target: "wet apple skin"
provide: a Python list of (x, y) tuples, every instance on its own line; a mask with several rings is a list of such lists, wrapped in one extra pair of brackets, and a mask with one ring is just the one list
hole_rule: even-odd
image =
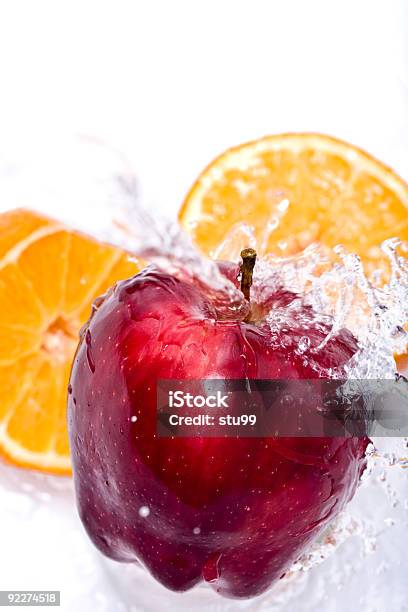
[[(316, 378), (317, 374), (289, 347), (271, 350), (268, 326), (217, 320), (216, 312), (202, 290), (150, 267), (132, 279), (118, 283), (94, 313), (80, 343), (73, 365), (68, 402), (68, 418), (75, 487), (80, 517), (92, 541), (104, 554), (118, 561), (142, 563), (158, 581), (172, 590), (185, 591), (204, 579), (221, 595), (242, 598), (258, 595), (279, 579), (353, 496), (364, 466), (368, 438), (157, 438), (156, 433), (156, 379), (247, 378)], [(356, 350), (351, 337), (340, 331), (321, 356), (322, 364), (344, 365)], [(309, 329), (309, 336), (318, 338), (322, 331)]]

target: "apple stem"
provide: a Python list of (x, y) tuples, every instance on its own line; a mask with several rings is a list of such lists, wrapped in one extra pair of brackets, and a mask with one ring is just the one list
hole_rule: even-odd
[(255, 250), (251, 248), (245, 248), (241, 252), (242, 263), (240, 267), (241, 279), (241, 290), (246, 300), (250, 302), (250, 290), (252, 285), (253, 277), (253, 270), (255, 265), (257, 254)]

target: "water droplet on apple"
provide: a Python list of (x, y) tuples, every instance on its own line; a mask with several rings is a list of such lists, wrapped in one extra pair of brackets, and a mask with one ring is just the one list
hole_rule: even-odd
[(293, 402), (293, 396), (289, 394), (285, 394), (282, 398), (281, 400), (281, 404), (285, 406), (290, 406)]
[(307, 351), (310, 347), (311, 341), (310, 343), (310, 338), (306, 336), (302, 336), (299, 341), (297, 351), (298, 353), (302, 354)]
[(139, 509), (139, 515), (143, 518), (147, 518), (150, 514), (150, 510), (148, 506), (141, 506)]

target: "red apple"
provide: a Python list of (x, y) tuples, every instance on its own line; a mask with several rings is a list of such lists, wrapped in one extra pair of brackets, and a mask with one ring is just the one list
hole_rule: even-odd
[[(342, 329), (310, 360), (296, 350), (300, 337), (308, 336), (312, 348), (318, 346), (328, 332), (327, 324), (318, 324), (310, 308), (299, 309), (282, 323), (282, 313), (288, 312), (297, 295), (277, 289), (269, 295), (268, 306), (280, 313), (274, 329), (260, 317), (257, 321), (221, 320), (205, 290), (150, 267), (131, 279), (118, 283), (94, 312), (83, 334), (73, 366), (69, 390), (69, 425), (75, 486), (80, 516), (92, 541), (105, 555), (122, 562), (141, 562), (159, 582), (171, 589), (183, 592), (205, 579), (217, 593), (232, 597), (250, 597), (261, 593), (282, 576), (353, 496), (365, 463), (366, 438), (161, 438), (156, 436), (156, 380), (161, 379), (306, 379), (328, 376), (329, 368), (344, 366), (357, 349), (352, 334)], [(231, 278), (237, 278), (237, 267), (223, 265), (220, 269)], [(253, 311), (266, 312), (259, 305)]]

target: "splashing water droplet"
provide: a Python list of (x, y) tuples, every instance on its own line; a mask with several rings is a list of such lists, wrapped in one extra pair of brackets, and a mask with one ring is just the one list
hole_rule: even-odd
[(310, 338), (306, 336), (304, 336), (300, 338), (298, 345), (297, 351), (301, 354), (305, 353), (310, 347), (311, 343)]

